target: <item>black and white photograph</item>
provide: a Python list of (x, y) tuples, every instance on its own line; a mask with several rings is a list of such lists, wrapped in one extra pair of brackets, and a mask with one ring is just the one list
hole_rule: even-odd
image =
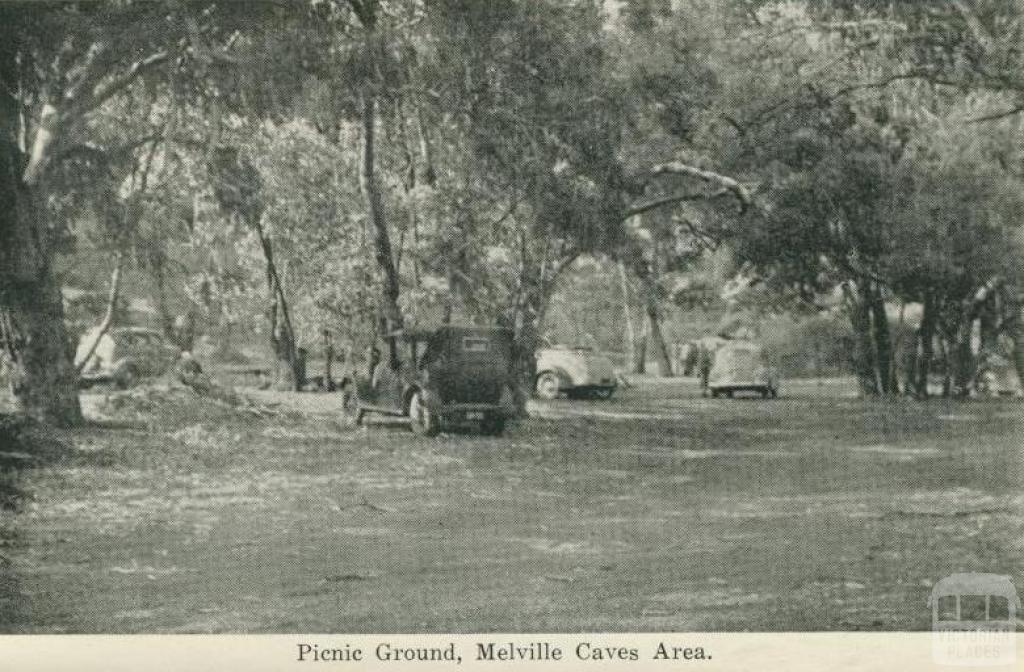
[[(626, 633), (617, 652), (582, 638), (564, 652), (569, 662), (635, 660), (628, 633), (1008, 633), (1012, 644), (1024, 618), (1024, 186), (1024, 3), (1019, 0), (0, 0), (0, 650), (17, 635), (334, 634), (486, 637), (461, 654), (473, 660), (545, 660), (547, 640), (516, 648), (501, 633)], [(404, 649), (383, 638), (367, 659), (448, 662), (457, 648)], [(288, 660), (345, 661), (346, 645), (296, 639)], [(705, 653), (667, 647), (666, 671)]]

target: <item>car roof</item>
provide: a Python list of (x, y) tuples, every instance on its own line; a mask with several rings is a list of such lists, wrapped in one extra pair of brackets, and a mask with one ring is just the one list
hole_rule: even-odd
[(936, 582), (932, 590), (932, 597), (953, 594), (964, 594), (977, 595), (996, 594), (1011, 597), (1015, 607), (1020, 608), (1020, 602), (1013, 584), (1008, 576), (986, 573), (958, 573), (946, 577)]

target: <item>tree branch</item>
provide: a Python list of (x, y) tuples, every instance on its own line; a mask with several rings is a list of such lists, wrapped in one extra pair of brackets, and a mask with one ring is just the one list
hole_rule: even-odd
[(164, 63), (168, 59), (167, 51), (159, 51), (133, 63), (121, 76), (113, 78), (103, 85), (98, 84), (93, 90), (91, 99), (82, 103), (77, 111), (81, 115), (98, 107), (132, 83), (142, 73), (157, 65)]
[(705, 182), (718, 184), (725, 190), (734, 194), (741, 204), (740, 213), (744, 213), (754, 204), (750, 191), (735, 179), (731, 177), (679, 162), (670, 162), (654, 166), (650, 171), (651, 176), (655, 177), (667, 174), (682, 175), (696, 178)]
[(1024, 112), (1024, 103), (1021, 104), (1010, 109), (995, 113), (988, 114), (967, 119), (965, 123), (980, 123), (999, 120), (1013, 116)]
[(702, 193), (689, 193), (672, 195), (656, 199), (648, 202), (633, 206), (625, 212), (622, 218), (624, 220), (667, 205), (683, 202), (702, 200), (711, 200), (730, 193), (728, 189), (722, 189), (712, 194)]

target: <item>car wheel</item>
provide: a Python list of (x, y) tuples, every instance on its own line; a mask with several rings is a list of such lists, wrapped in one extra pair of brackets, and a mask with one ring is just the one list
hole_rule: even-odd
[(726, 398), (731, 399), (733, 398), (733, 391), (731, 390), (726, 390), (724, 393), (726, 397)]
[(139, 378), (138, 372), (134, 367), (129, 365), (121, 369), (117, 375), (114, 382), (117, 388), (124, 390), (129, 388), (135, 385)]
[(557, 398), (560, 390), (560, 382), (557, 375), (552, 372), (544, 372), (538, 376), (536, 384), (536, 392), (539, 398), (550, 400)]
[(439, 419), (423, 402), (422, 396), (420, 391), (415, 391), (410, 399), (408, 415), (409, 414), (410, 427), (415, 434), (423, 436), (436, 436), (440, 430), (440, 423)]
[(716, 399), (719, 397), (719, 391), (711, 388), (710, 393), (711, 398)]
[(768, 399), (770, 396), (771, 392), (769, 388), (765, 388), (761, 390), (761, 393), (762, 399)]
[(484, 435), (491, 436), (501, 436), (505, 430), (506, 422), (506, 417), (495, 414), (488, 414), (481, 423), (481, 431)]

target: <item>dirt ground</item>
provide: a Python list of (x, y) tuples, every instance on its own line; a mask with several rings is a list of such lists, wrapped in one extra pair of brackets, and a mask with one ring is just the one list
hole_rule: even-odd
[(83, 399), (94, 424), (68, 437), (74, 448), (69, 458), (7, 478), (11, 508), (0, 514), (0, 632), (336, 632), (920, 630), (931, 627), (926, 603), (932, 582), (955, 571), (988, 571), (1010, 575), (1024, 586), (1024, 406), (1019, 401), (879, 403), (851, 398), (843, 380), (789, 384), (782, 399), (702, 400), (693, 380), (643, 380), (611, 401), (533, 402), (530, 419), (498, 439), (461, 433), (421, 439), (394, 422), (353, 429), (343, 422), (336, 394), (255, 393), (243, 407), (192, 397), (190, 392), (152, 388), (126, 393), (92, 392)]

